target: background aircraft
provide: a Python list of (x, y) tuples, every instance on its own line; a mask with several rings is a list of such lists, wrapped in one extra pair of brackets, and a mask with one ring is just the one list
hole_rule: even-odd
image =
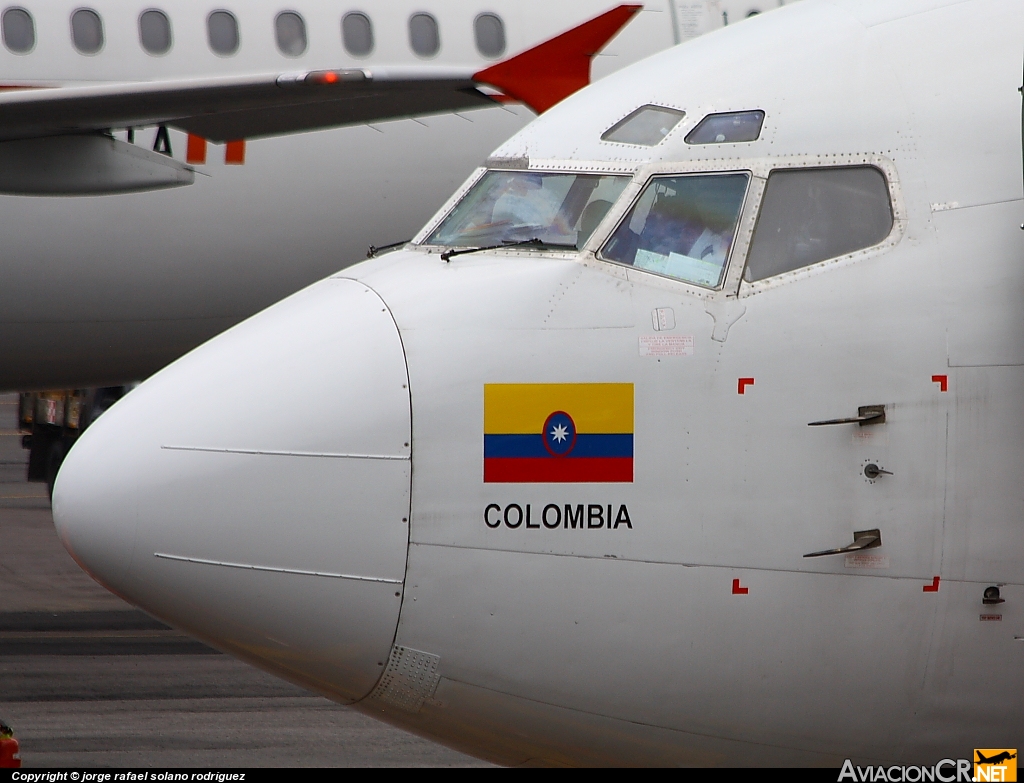
[[(444, 114), (223, 146), (191, 145), (172, 123), (169, 134), (140, 119), (133, 138), (140, 148), (158, 147), (183, 164), (191, 159), (198, 169), (194, 184), (166, 191), (80, 198), (1, 196), (0, 388), (18, 390), (120, 383), (144, 377), (190, 348), (276, 300), (364, 256), (368, 247), (407, 239), (493, 147), (522, 127), (534, 114), (518, 104), (461, 112)], [(183, 0), (79, 3), (30, 1), (0, 10), (4, 45), (0, 49), (0, 83), (8, 87), (197, 80), (312, 71), (318, 69), (400, 67), (422, 73), (450, 66), (476, 72), (612, 8), (610, 0), (558, 3), (498, 0), (486, 5), (462, 0), (431, 4), (391, 0), (347, 6), (307, 0), (290, 5), (262, 0), (223, 7)], [(778, 0), (652, 1), (602, 52), (593, 66), (596, 79), (645, 55), (723, 23), (723, 13), (735, 19), (778, 4)], [(25, 145), (0, 145), (1, 191), (45, 193), (53, 177), (46, 165), (30, 167)], [(48, 146), (37, 153), (62, 173), (88, 167), (55, 162)], [(11, 106), (0, 107), (1, 138), (11, 139)], [(180, 182), (191, 178), (180, 166), (165, 173)], [(194, 122), (193, 127), (216, 139), (218, 129)], [(409, 115), (430, 113), (429, 105), (407, 107)]]
[(656, 764), (934, 764), (941, 758), (971, 759), (973, 746), (1016, 747), (1022, 720), (1024, 454), (1020, 94), (1024, 5), (996, 0), (810, 0), (654, 55), (567, 99), (501, 146), (405, 248), (352, 267), (306, 289), (209, 342), (144, 383), (83, 435), (63, 467), (54, 494), (55, 522), (70, 553), (103, 584), (162, 619), (256, 665), (383, 719), (499, 763)]

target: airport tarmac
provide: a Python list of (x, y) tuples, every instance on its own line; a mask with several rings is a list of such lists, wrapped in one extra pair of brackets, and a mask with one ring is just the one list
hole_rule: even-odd
[(16, 395), (0, 395), (0, 714), (16, 731), (24, 767), (197, 767), (206, 768), (288, 766), (476, 766), (484, 763), (375, 721), (219, 653), (155, 621), (97, 585), (81, 571), (59, 543), (53, 527), (45, 485), (25, 482), (26, 458), (16, 426)]

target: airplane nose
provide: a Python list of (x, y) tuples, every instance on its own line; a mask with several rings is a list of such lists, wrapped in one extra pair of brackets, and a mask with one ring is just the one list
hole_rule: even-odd
[(411, 418), (406, 362), (398, 331), (385, 303), (368, 287), (350, 279), (329, 279), (306, 289), (198, 348), (138, 387), (104, 414), (75, 444), (61, 469), (54, 488), (53, 511), (58, 533), (72, 556), (103, 585), (157, 617), (250, 662), (343, 701), (359, 700), (373, 688), (387, 661), (398, 621), (408, 544), (411, 470)]

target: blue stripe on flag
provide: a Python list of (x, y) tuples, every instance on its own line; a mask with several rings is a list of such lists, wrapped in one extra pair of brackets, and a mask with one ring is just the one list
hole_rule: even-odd
[[(539, 434), (533, 435), (514, 434), (510, 435), (496, 435), (484, 434), (484, 458), (508, 458), (521, 457), (526, 458), (553, 457), (545, 447), (543, 436)], [(575, 446), (567, 457), (633, 457), (633, 434), (578, 434)]]

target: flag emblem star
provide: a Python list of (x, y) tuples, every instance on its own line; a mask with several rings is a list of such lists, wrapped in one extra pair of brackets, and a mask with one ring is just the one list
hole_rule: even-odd
[(566, 456), (572, 451), (576, 444), (576, 424), (570, 415), (563, 411), (555, 411), (548, 416), (545, 422), (543, 430), (545, 434), (545, 445), (549, 453), (555, 456)]

